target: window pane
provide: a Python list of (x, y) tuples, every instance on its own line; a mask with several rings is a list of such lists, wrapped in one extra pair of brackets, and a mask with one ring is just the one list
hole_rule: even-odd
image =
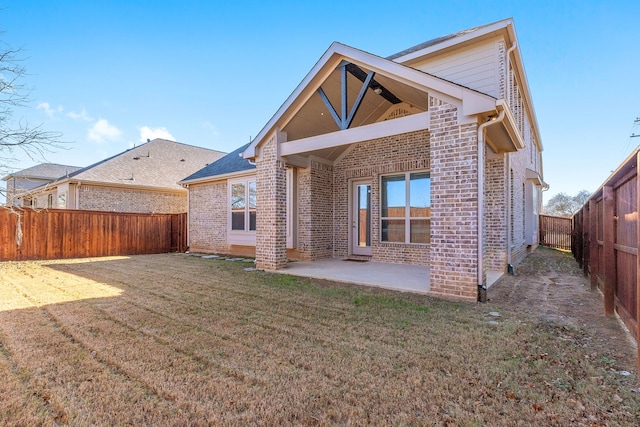
[(430, 179), (428, 173), (414, 173), (410, 175), (410, 217), (430, 217)]
[(396, 176), (388, 176), (382, 177), (381, 214), (382, 217), (404, 217), (405, 215), (406, 196), (405, 177), (404, 175), (400, 175)]
[(417, 220), (410, 220), (410, 234), (411, 232), (410, 241), (412, 243), (430, 243), (430, 220), (425, 219)]
[(245, 213), (243, 209), (242, 211), (232, 212), (232, 230), (237, 230), (244, 231), (245, 229)]
[(249, 226), (249, 230), (254, 231), (256, 230), (256, 212), (257, 211), (253, 210), (249, 212), (249, 219), (250, 223)]
[(382, 229), (381, 240), (385, 242), (396, 242), (405, 243), (405, 220), (382, 220)]
[(231, 188), (231, 207), (233, 210), (240, 209), (244, 209), (246, 205), (245, 196), (245, 186), (242, 182), (237, 184), (233, 184)]
[(248, 185), (248, 192), (249, 190), (248, 197), (248, 204), (250, 209), (255, 209), (256, 207), (256, 201), (257, 199), (256, 194), (257, 196), (256, 189), (256, 182), (249, 182)]

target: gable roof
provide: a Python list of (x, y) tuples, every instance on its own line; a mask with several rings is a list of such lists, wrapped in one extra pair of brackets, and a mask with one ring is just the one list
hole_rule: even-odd
[(72, 173), (82, 168), (82, 167), (57, 164), (53, 163), (43, 163), (21, 170), (9, 174), (2, 179), (6, 181), (12, 178), (26, 178), (47, 180), (54, 180)]
[(242, 157), (242, 154), (249, 145), (249, 143), (240, 147), (232, 152), (199, 170), (196, 172), (180, 181), (181, 184), (186, 184), (203, 180), (208, 178), (256, 169), (255, 165)]
[(477, 114), (495, 109), (495, 98), (477, 91), (410, 67), (340, 43), (334, 42), (273, 116), (249, 145), (243, 154), (245, 158), (255, 158), (255, 149), (272, 131), (279, 124), (300, 107), (317, 89), (328, 76), (341, 62), (345, 60), (373, 71), (384, 75), (391, 76), (404, 83), (432, 93), (437, 97), (462, 104), (464, 115)]
[(158, 138), (110, 157), (94, 164), (78, 170), (48, 186), (62, 184), (66, 182), (76, 182), (125, 187), (142, 187), (167, 190), (183, 190), (178, 182), (185, 176), (222, 157), (225, 153), (219, 151), (198, 147)]
[(399, 62), (404, 62), (425, 53), (430, 50), (440, 50), (446, 47), (466, 41), (472, 38), (474, 39), (501, 29), (507, 28), (514, 23), (511, 17), (510, 18), (463, 30), (450, 34), (432, 39), (409, 48), (394, 54), (387, 57), (387, 59), (392, 60)]

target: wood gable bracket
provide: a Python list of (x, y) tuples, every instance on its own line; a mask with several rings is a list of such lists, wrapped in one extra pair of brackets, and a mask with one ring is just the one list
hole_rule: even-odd
[[(320, 86), (317, 91), (326, 107), (341, 131), (349, 128), (364, 98), (366, 91), (369, 87), (374, 87), (381, 92), (379, 94), (393, 104), (402, 102), (390, 92), (373, 80), (375, 72), (371, 71), (367, 73), (355, 65), (344, 61), (340, 64), (341, 82), (341, 102), (340, 115), (336, 110), (329, 100), (322, 88)], [(347, 72), (351, 74), (362, 82), (358, 95), (349, 112), (348, 110)]]

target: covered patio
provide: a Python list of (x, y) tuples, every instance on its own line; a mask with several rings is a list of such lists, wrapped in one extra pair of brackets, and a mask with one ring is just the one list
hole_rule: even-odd
[[(404, 292), (410, 292), (428, 294), (430, 290), (430, 266), (399, 264), (387, 263), (372, 261), (356, 260), (352, 258), (344, 259), (327, 258), (314, 261), (297, 261), (289, 262), (286, 268), (272, 272), (278, 273), (353, 284), (377, 287)], [(491, 286), (504, 274), (496, 271), (488, 271), (487, 276), (487, 287)]]

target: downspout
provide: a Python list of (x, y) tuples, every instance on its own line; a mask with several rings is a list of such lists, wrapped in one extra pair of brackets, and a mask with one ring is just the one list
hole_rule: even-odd
[(484, 150), (485, 146), (484, 135), (484, 129), (490, 125), (499, 123), (505, 118), (505, 111), (503, 107), (498, 116), (490, 117), (488, 121), (479, 125), (477, 133), (478, 149), (478, 185), (477, 228), (478, 251), (477, 258), (477, 272), (478, 294), (478, 300), (482, 302), (486, 302), (486, 284), (484, 279), (483, 268), (483, 224), (484, 202)]
[(187, 246), (185, 252), (189, 253), (190, 245), (190, 195), (189, 184), (186, 184), (185, 186), (187, 190), (187, 210), (186, 231), (186, 240)]

